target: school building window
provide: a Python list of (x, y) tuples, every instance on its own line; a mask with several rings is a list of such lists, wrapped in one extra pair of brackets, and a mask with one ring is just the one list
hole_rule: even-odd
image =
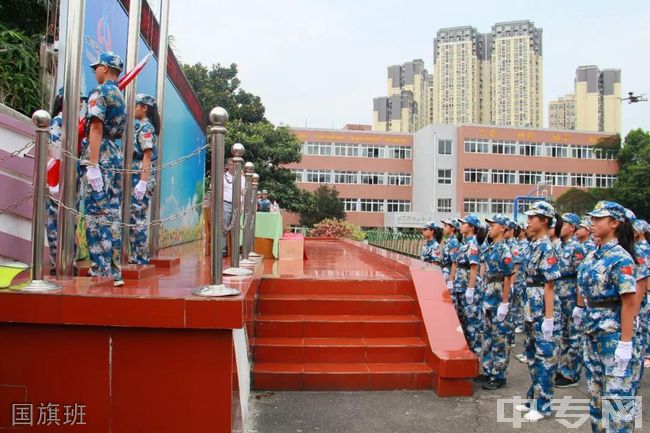
[(452, 199), (450, 198), (439, 198), (437, 201), (437, 211), (441, 213), (451, 213), (452, 209)]
[(452, 184), (452, 170), (450, 169), (439, 169), (438, 172), (438, 184)]

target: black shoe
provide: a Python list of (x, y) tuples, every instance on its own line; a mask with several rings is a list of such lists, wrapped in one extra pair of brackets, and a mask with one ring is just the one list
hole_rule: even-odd
[(486, 383), (490, 381), (490, 377), (486, 375), (482, 374), (477, 377), (473, 378), (473, 382), (476, 383)]
[(563, 376), (558, 377), (555, 382), (555, 387), (560, 388), (578, 387), (578, 381), (574, 381), (567, 378)]
[(51, 276), (56, 276), (56, 269), (50, 269), (49, 274)]
[(487, 383), (483, 383), (482, 388), (488, 390), (495, 390), (500, 388), (506, 385), (506, 379), (500, 379), (492, 378), (494, 379), (490, 379)]

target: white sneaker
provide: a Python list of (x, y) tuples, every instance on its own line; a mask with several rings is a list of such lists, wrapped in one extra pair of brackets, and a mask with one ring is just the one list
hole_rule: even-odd
[(124, 281), (121, 279), (119, 280), (114, 280), (113, 285), (115, 287), (119, 287), (124, 285)]
[(543, 414), (536, 410), (531, 410), (522, 417), (527, 420), (529, 422), (536, 422), (547, 417), (547, 416)]
[(523, 353), (519, 353), (521, 354), (517, 354), (515, 357), (517, 360), (523, 363), (527, 363), (528, 361), (527, 356)]
[(515, 334), (520, 334), (524, 332), (524, 328), (521, 326), (517, 326), (515, 329)]
[(530, 408), (528, 405), (524, 404), (514, 405), (514, 410), (520, 412), (527, 412), (531, 409)]

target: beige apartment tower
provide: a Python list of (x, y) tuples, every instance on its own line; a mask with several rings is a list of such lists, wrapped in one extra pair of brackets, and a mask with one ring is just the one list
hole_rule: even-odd
[(433, 123), (450, 124), (487, 124), (520, 127), (541, 127), (543, 122), (542, 51), (542, 29), (535, 27), (533, 22), (525, 20), (494, 24), (491, 33), (483, 34), (470, 26), (439, 29), (434, 40), (433, 55), (434, 61), (431, 109)]
[(575, 94), (567, 94), (567, 95), (560, 97), (556, 100), (549, 102), (548, 111), (549, 117), (548, 128), (555, 130), (576, 130), (576, 111)]
[(489, 80), (489, 74), (486, 78), (483, 73), (485, 62), (489, 62), (489, 58), (485, 58), (489, 53), (489, 41), (486, 35), (480, 34), (474, 27), (465, 26), (440, 29), (433, 43), (433, 58), (434, 62), (432, 94), (432, 123), (451, 124), (474, 124), (483, 123), (484, 110), (481, 104), (483, 91), (489, 88), (489, 82), (485, 84), (484, 79)]
[(575, 94), (576, 116), (575, 129), (582, 131), (597, 131), (609, 133), (621, 133), (621, 69), (609, 69), (599, 70), (596, 65), (579, 66), (576, 71), (575, 86)]
[(535, 27), (534, 23), (528, 20), (497, 23), (492, 27), (491, 40), (491, 124), (505, 126), (541, 128), (543, 123), (543, 92), (542, 29)]
[(399, 65), (392, 65), (387, 68), (388, 75), (387, 80), (387, 96), (373, 99), (373, 130), (378, 131), (403, 132), (413, 132), (431, 123), (430, 96), (431, 76), (424, 67), (424, 60), (418, 59)]

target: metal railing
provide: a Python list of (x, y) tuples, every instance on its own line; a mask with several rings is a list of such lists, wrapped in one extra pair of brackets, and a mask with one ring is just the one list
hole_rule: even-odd
[(366, 232), (368, 244), (381, 248), (399, 253), (410, 257), (419, 258), (422, 248), (426, 242), (420, 233), (407, 233), (397, 232), (390, 230), (371, 230)]

